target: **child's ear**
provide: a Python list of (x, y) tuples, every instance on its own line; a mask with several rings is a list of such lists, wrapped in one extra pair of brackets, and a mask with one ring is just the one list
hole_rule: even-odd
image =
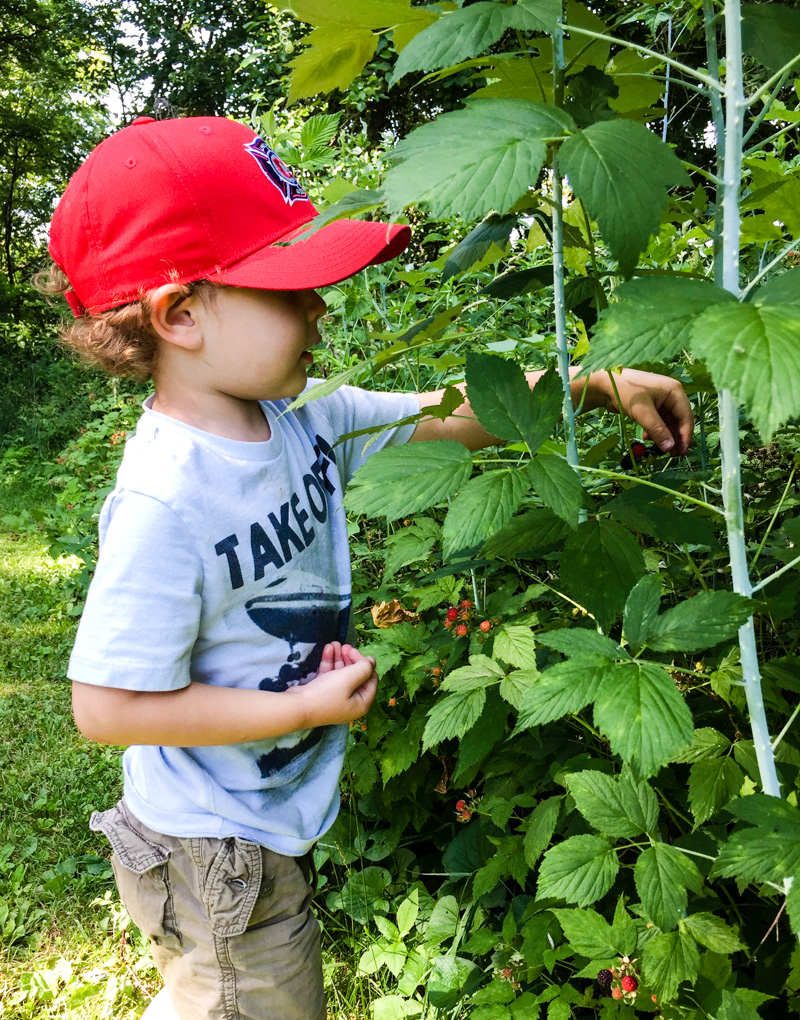
[(185, 296), (181, 294), (181, 288), (174, 284), (166, 284), (149, 293), (149, 301), (151, 309), (150, 324), (161, 339), (174, 345), (189, 350), (198, 350), (202, 345), (202, 336), (196, 316), (197, 298), (193, 295)]

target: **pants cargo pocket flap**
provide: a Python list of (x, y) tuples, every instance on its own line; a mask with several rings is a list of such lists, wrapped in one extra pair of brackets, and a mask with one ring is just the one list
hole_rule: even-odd
[(169, 858), (169, 852), (163, 847), (152, 842), (134, 828), (124, 807), (117, 806), (102, 812), (93, 812), (89, 824), (92, 831), (102, 832), (107, 839), (122, 865), (134, 873), (141, 874), (167, 862)]

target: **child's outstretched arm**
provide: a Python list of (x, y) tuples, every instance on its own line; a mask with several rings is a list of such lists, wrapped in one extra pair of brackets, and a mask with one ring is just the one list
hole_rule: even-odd
[(318, 726), (348, 722), (364, 715), (374, 698), (378, 683), (374, 659), (368, 658), (349, 645), (341, 646), (336, 642), (326, 646), (317, 680), (279, 693), (248, 689), (222, 687), (196, 682), (178, 690), (162, 692), (141, 692), (74, 682), (72, 686), (73, 712), (77, 726), (86, 737), (99, 743), (127, 746), (134, 744), (189, 747), (240, 743), (264, 739)]
[[(626, 369), (614, 374), (613, 384), (606, 371), (593, 372), (587, 377), (576, 378), (579, 368), (570, 370), (573, 405), (589, 410), (599, 407), (622, 413), (633, 419), (662, 450), (677, 455), (683, 455), (688, 448), (693, 430), (693, 417), (689, 400), (680, 383), (670, 377), (636, 370)], [(439, 439), (455, 439), (473, 450), (496, 444), (498, 440), (484, 429), (476, 419), (467, 400), (451, 417), (443, 420), (434, 418), (420, 420), (412, 436), (412, 441)], [(421, 408), (439, 404), (444, 390), (419, 394)], [(525, 374), (532, 389), (544, 372), (536, 371)], [(457, 387), (465, 392), (463, 384)]]

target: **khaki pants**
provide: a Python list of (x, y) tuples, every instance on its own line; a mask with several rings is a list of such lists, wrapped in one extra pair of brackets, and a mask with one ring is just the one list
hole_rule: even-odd
[(121, 899), (135, 924), (150, 938), (155, 964), (164, 980), (179, 1020), (325, 1020), (325, 1011), (318, 923), (311, 912), (310, 857), (291, 858), (237, 838), (224, 839), (204, 838), (182, 839), (154, 832), (137, 820), (121, 800), (113, 809), (91, 815), (90, 828), (104, 833), (114, 850), (112, 864)]

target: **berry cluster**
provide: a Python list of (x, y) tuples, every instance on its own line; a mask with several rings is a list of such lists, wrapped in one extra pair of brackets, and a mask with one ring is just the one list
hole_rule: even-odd
[(635, 965), (636, 961), (626, 956), (620, 958), (618, 966), (613, 967), (599, 971), (596, 979), (599, 986), (604, 990), (610, 989), (611, 997), (615, 1000), (623, 1000), (627, 1005), (631, 1005), (635, 1002), (639, 985), (639, 972)]
[(456, 815), (458, 821), (464, 823), (469, 822), (476, 807), (477, 795), (475, 790), (472, 789), (466, 792), (467, 802), (463, 799), (458, 800), (455, 807)]
[(127, 432), (124, 430), (120, 430), (120, 431), (112, 433), (110, 437), (110, 442), (112, 445), (116, 445), (127, 437)]
[[(448, 630), (454, 628), (457, 636), (464, 637), (468, 635), (474, 623), (473, 604), (471, 600), (465, 598), (457, 606), (452, 606), (447, 609), (443, 625)], [(500, 620), (491, 620), (485, 619), (478, 624), (478, 632), (477, 639), (482, 644), (491, 629)]]

